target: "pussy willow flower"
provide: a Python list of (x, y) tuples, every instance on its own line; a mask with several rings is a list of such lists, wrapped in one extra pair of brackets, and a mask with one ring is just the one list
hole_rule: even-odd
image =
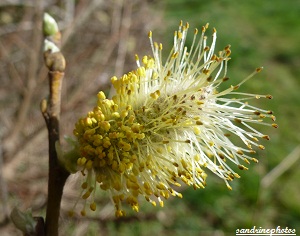
[[(230, 167), (232, 163), (242, 170), (248, 170), (246, 166), (250, 161), (259, 162), (251, 156), (258, 149), (265, 149), (258, 141), (264, 139), (269, 140), (269, 136), (264, 134), (253, 128), (253, 124), (259, 124), (277, 126), (264, 121), (266, 117), (275, 120), (271, 111), (261, 109), (248, 104), (248, 100), (263, 98), (271, 99), (271, 95), (261, 95), (237, 92), (240, 86), (263, 68), (258, 68), (249, 76), (236, 85), (230, 86), (224, 90), (218, 91), (219, 85), (229, 79), (226, 77), (227, 65), (231, 53), (230, 46), (226, 46), (223, 50), (215, 54), (217, 32), (213, 29), (211, 45), (207, 45), (208, 40), (205, 34), (209, 24), (205, 25), (199, 33), (196, 28), (191, 46), (185, 46), (189, 26), (181, 23), (174, 35), (174, 45), (168, 57), (164, 62), (162, 54), (162, 45), (152, 41), (152, 31), (149, 35), (153, 56), (136, 57), (137, 69), (126, 74), (120, 78), (112, 77), (111, 81), (117, 94), (108, 100), (103, 92), (99, 92), (97, 104), (86, 116), (78, 121), (74, 130), (74, 134), (78, 140), (80, 156), (77, 163), (85, 179), (82, 185), (82, 199), (90, 199), (90, 208), (95, 211), (96, 205), (93, 200), (95, 192), (98, 188), (109, 191), (116, 210), (116, 217), (123, 216), (122, 202), (128, 203), (134, 211), (139, 211), (139, 196), (143, 197), (155, 206), (157, 202), (163, 207), (163, 199), (167, 199), (171, 196), (183, 197), (176, 189), (183, 184), (192, 186), (196, 189), (205, 187), (208, 172), (212, 172), (224, 180), (230, 190), (229, 182), (235, 178), (239, 178), (239, 174)], [(231, 140), (231, 136), (237, 136), (244, 145), (238, 146)], [(85, 208), (81, 213), (85, 216)], [(226, 96), (233, 95), (234, 99)]]

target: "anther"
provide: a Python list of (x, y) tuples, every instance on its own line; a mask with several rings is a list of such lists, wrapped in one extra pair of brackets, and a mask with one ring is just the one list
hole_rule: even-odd
[(97, 210), (96, 209), (96, 203), (94, 202), (90, 204), (90, 209), (93, 211)]
[(241, 123), (242, 122), (241, 119), (237, 118), (235, 118), (234, 121), (238, 123)]
[(236, 90), (241, 86), (237, 85), (236, 86), (232, 86), (230, 87), (234, 90)]
[(256, 68), (256, 72), (258, 73), (262, 71), (263, 69), (263, 67), (258, 67), (260, 68)]
[(238, 168), (241, 170), (248, 170), (248, 168), (243, 165), (238, 165)]
[(271, 117), (272, 121), (275, 121), (276, 119), (276, 118), (273, 114)]
[(85, 183), (82, 183), (81, 187), (82, 189), (86, 189), (88, 187), (88, 183), (87, 182), (83, 182)]
[[(213, 77), (211, 76), (210, 76), (206, 79), (209, 83), (211, 81)], [(210, 70), (207, 70), (207, 74), (209, 71)]]
[(244, 154), (242, 150), (238, 150), (237, 153), (237, 154), (242, 155)]
[(185, 143), (191, 143), (191, 140), (187, 139), (186, 141), (185, 139)]
[(196, 121), (196, 125), (203, 125), (203, 122), (199, 121)]
[(83, 209), (81, 212), (82, 217), (83, 216), (86, 216), (86, 211)]
[(274, 97), (271, 95), (266, 95), (267, 100), (268, 99), (272, 99)]
[(268, 140), (270, 140), (270, 137), (267, 135), (263, 135), (262, 138)]
[(246, 158), (244, 158), (244, 161), (248, 164), (250, 164), (249, 160)]
[(224, 52), (226, 52), (226, 56), (229, 56), (231, 54), (231, 50), (229, 49)]

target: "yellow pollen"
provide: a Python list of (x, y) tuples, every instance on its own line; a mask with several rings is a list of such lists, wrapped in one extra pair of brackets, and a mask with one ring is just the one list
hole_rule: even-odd
[(88, 170), (92, 168), (93, 164), (93, 161), (92, 160), (88, 160), (85, 166), (87, 168), (85, 169), (89, 169)]

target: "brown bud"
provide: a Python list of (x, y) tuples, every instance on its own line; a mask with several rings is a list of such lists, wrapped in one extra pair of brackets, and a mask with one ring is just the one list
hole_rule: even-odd
[(64, 72), (66, 66), (66, 62), (64, 57), (62, 53), (61, 52), (57, 52), (51, 53), (50, 51), (46, 51), (44, 54), (44, 58), (46, 66), (47, 66), (50, 71), (55, 71)]

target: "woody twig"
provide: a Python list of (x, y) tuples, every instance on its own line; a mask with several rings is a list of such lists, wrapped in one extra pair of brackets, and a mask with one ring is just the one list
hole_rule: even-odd
[(49, 71), (48, 73), (50, 93), (48, 100), (43, 99), (41, 103), (41, 111), (44, 117), (48, 129), (49, 147), (49, 169), (48, 192), (48, 196), (45, 226), (45, 234), (53, 236), (58, 235), (58, 224), (61, 200), (62, 197), (64, 184), (69, 175), (69, 172), (59, 164), (58, 157), (55, 146), (56, 142), (60, 142), (59, 126), (61, 107), (61, 90), (65, 67), (65, 59), (59, 48), (61, 36), (56, 23), (48, 14), (45, 13), (43, 29), (45, 38), (45, 46), (44, 55), (45, 63)]

